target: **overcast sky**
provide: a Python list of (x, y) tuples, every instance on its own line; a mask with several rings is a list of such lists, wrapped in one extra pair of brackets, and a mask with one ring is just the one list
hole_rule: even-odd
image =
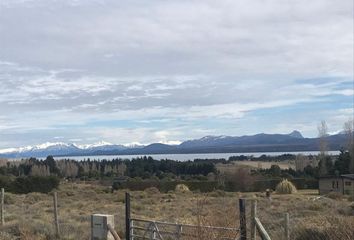
[(288, 133), (295, 129), (310, 137), (316, 137), (318, 123), (325, 119), (331, 132), (339, 131), (353, 115), (353, 0), (237, 0), (159, 0), (131, 0), (127, 1), (81, 0), (0, 0), (0, 148), (15, 147), (46, 142), (61, 142), (91, 143), (103, 140), (120, 144), (135, 142), (145, 143), (158, 142), (170, 143), (211, 135), (248, 135), (262, 132), (271, 133)]

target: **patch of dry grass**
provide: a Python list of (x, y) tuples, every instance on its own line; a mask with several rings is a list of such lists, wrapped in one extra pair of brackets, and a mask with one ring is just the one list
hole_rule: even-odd
[(254, 161), (236, 161), (226, 164), (224, 164), (220, 163), (216, 164), (216, 169), (222, 173), (231, 173), (235, 172), (238, 168), (242, 167), (255, 168), (269, 169), (272, 165), (277, 165), (282, 169), (287, 169), (291, 168), (295, 169), (295, 165), (293, 161), (281, 162), (274, 162)]

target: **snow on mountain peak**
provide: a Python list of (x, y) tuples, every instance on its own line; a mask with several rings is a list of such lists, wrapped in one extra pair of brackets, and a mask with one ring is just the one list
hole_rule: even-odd
[(115, 144), (113, 144), (108, 142), (102, 141), (92, 144), (78, 145), (78, 148), (83, 149), (88, 149), (98, 147), (107, 146), (111, 146)]
[(200, 139), (201, 140), (214, 140), (227, 138), (228, 137), (224, 135), (216, 136), (208, 135), (210, 136), (206, 136)]
[(0, 149), (0, 154), (19, 153), (34, 151), (38, 151), (45, 150), (51, 148), (51, 149), (55, 148), (60, 149), (71, 148), (75, 148), (83, 150), (105, 146), (113, 146), (114, 144), (108, 142), (102, 141), (92, 144), (81, 145), (74, 143), (54, 142), (47, 142), (40, 144), (32, 146), (27, 146), (23, 147), (15, 148)]
[[(57, 146), (61, 146), (65, 147), (70, 145), (62, 142), (47, 142), (45, 143), (33, 146), (32, 148), (33, 150), (35, 149), (37, 150), (46, 149), (50, 147)], [(30, 145), (29, 148), (31, 148)]]
[(50, 147), (58, 146), (63, 147), (67, 147), (70, 145), (62, 142), (47, 142), (45, 143), (32, 146), (28, 146), (16, 148), (12, 148), (2, 149), (0, 150), (0, 154), (11, 153), (18, 152), (20, 153), (29, 151), (42, 150), (46, 149)]
[(142, 147), (145, 145), (140, 143), (141, 142), (131, 142), (133, 143), (129, 143), (123, 144), (124, 147), (131, 148), (137, 148)]

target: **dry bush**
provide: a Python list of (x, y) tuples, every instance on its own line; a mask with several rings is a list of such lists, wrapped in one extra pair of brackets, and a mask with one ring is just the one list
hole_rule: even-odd
[(143, 191), (150, 195), (159, 194), (160, 194), (159, 188), (158, 190), (156, 187), (150, 187), (146, 189)]
[[(202, 197), (197, 199), (197, 201), (193, 210), (193, 214), (196, 219), (196, 223), (197, 227), (189, 229), (191, 236), (184, 237), (183, 240), (190, 240), (221, 239), (237, 239), (238, 233), (236, 230), (233, 231), (208, 228), (202, 226), (209, 226), (231, 228), (237, 228), (238, 217), (237, 212), (236, 205), (233, 201), (226, 198), (211, 199), (209, 196), (205, 195)], [(219, 204), (223, 206), (223, 208), (218, 208), (214, 207), (215, 203)]]
[(297, 191), (296, 187), (289, 181), (286, 179), (282, 180), (276, 187), (276, 193), (281, 194), (289, 194), (296, 193)]
[(299, 240), (350, 240), (354, 239), (354, 217), (321, 217), (316, 219), (312, 218), (298, 224), (295, 228), (292, 235), (292, 239)]
[(179, 184), (175, 187), (175, 191), (179, 193), (185, 193), (190, 192), (189, 187), (184, 184)]
[(232, 185), (231, 190), (234, 191), (251, 191), (254, 183), (256, 179), (256, 177), (251, 174), (251, 168), (247, 166), (237, 166), (235, 167), (230, 169), (226, 172), (225, 173), (226, 178), (231, 184)]
[(225, 191), (221, 190), (214, 190), (214, 191), (209, 193), (208, 195), (211, 197), (225, 197), (226, 195)]
[(48, 195), (47, 194), (39, 193), (33, 192), (35, 193), (29, 193), (25, 195), (24, 203), (29, 204), (34, 204), (40, 201), (42, 201), (47, 198), (48, 198)]
[(343, 195), (341, 193), (335, 192), (331, 192), (326, 195), (326, 196), (331, 199), (338, 200), (339, 200), (343, 199)]

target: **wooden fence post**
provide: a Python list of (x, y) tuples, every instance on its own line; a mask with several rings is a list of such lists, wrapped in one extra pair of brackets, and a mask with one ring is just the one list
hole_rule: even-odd
[(4, 209), (4, 201), (5, 193), (4, 188), (1, 188), (1, 226), (4, 226), (5, 222), (4, 217), (5, 214)]
[(246, 218), (246, 212), (245, 203), (245, 199), (239, 199), (239, 209), (240, 215), (239, 213), (240, 223), (240, 231), (241, 237), (240, 235), (240, 240), (247, 240), (247, 232), (246, 227), (247, 229)]
[(252, 202), (251, 217), (251, 240), (256, 240), (256, 235), (257, 231), (255, 219), (257, 216), (257, 200), (253, 200)]
[(54, 217), (55, 225), (56, 235), (59, 239), (60, 237), (59, 220), (58, 215), (58, 203), (57, 192), (54, 192), (53, 196), (54, 212)]
[(285, 236), (285, 240), (290, 240), (290, 236), (289, 225), (289, 213), (285, 213), (284, 218), (284, 226)]
[(126, 222), (126, 240), (131, 240), (131, 228), (130, 223), (131, 223), (130, 206), (130, 194), (127, 192), (126, 191), (125, 198), (125, 206), (126, 214), (125, 218)]

